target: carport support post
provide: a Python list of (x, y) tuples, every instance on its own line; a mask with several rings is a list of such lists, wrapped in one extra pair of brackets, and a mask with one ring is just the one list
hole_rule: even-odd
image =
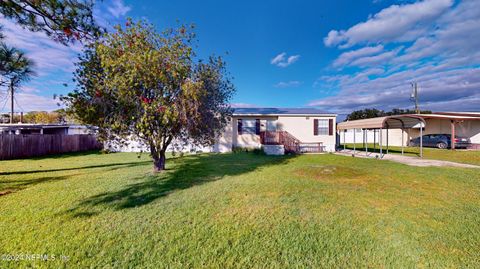
[(401, 143), (402, 149), (402, 155), (404, 155), (404, 130), (402, 127), (401, 131), (402, 135), (401, 137), (401, 141), (402, 145)]
[(365, 143), (364, 145), (365, 147), (366, 156), (368, 156), (368, 133), (366, 129), (364, 129)]
[(344, 145), (344, 150), (346, 150), (346, 130), (345, 128), (343, 132), (344, 134), (344, 140), (343, 147)]
[(451, 120), (451, 150), (454, 150), (455, 148), (455, 124), (454, 120)]
[(390, 153), (389, 152), (389, 128), (387, 128), (386, 131), (386, 154)]
[(374, 133), (374, 152), (376, 152), (376, 129), (373, 129)]
[(383, 158), (382, 143), (383, 143), (382, 140), (382, 136), (383, 128), (380, 128), (379, 137), (379, 142), (380, 154), (380, 158)]
[(421, 122), (420, 129), (420, 157), (423, 158), (423, 125)]
[(365, 133), (365, 129), (362, 128), (363, 140), (363, 145), (361, 146), (365, 147), (366, 139), (365, 141), (366, 137), (365, 139), (366, 136)]

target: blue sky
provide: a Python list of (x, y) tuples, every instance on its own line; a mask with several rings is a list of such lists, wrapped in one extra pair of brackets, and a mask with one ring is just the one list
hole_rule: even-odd
[[(212, 54), (224, 56), (238, 92), (232, 101), (233, 106), (294, 107), (317, 107), (328, 111), (347, 113), (355, 109), (374, 107), (385, 109), (398, 108), (411, 108), (413, 104), (409, 100), (410, 82), (419, 81), (422, 109), (480, 111), (480, 20), (480, 1), (426, 0), (420, 1), (281, 1), (155, 1), (104, 0), (96, 6), (96, 15), (100, 23), (109, 27), (118, 23), (124, 23), (126, 17), (149, 20), (159, 30), (178, 25), (177, 20), (183, 23), (195, 23), (198, 40), (198, 58), (205, 58)], [(5, 25), (7, 41), (25, 50), (37, 62), (37, 75), (18, 93), (18, 102), (22, 110), (48, 110), (56, 108), (53, 94), (64, 94), (72, 89), (71, 74), (76, 54), (81, 51), (80, 43), (68, 48), (54, 43), (40, 33), (32, 33), (20, 29), (11, 22), (0, 18), (0, 23)]]

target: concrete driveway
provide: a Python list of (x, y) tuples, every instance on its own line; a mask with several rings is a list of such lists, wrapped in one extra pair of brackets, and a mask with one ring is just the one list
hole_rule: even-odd
[[(412, 166), (427, 167), (431, 166), (444, 167), (450, 167), (471, 168), (475, 168), (480, 169), (480, 166), (475, 165), (452, 162), (439, 160), (425, 159), (419, 157), (403, 156), (399, 154), (385, 154), (381, 160), (387, 160), (396, 162)], [(376, 158), (378, 155), (378, 159), (380, 155), (379, 153), (371, 153), (369, 152), (367, 156), (364, 151), (358, 151), (357, 149), (355, 157), (366, 158)], [(351, 150), (342, 150), (334, 153), (338, 155), (348, 156), (352, 156), (354, 152)]]

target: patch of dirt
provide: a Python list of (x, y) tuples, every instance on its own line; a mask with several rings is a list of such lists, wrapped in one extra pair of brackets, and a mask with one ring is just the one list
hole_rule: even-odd
[(8, 189), (6, 190), (0, 191), (0, 196), (6, 195), (14, 192), (14, 190)]
[(365, 173), (359, 171), (353, 168), (331, 165), (311, 165), (313, 166), (308, 166), (300, 168), (294, 171), (295, 174), (300, 176), (319, 180), (326, 179), (339, 179), (354, 178), (359, 177), (365, 175)]

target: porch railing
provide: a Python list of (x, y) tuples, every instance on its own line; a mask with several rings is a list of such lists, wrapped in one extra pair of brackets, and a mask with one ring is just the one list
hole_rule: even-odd
[(318, 142), (320, 143), (302, 143), (299, 145), (299, 149), (300, 153), (314, 153), (323, 152), (325, 151), (325, 147), (322, 142)]
[(324, 148), (323, 143), (303, 143), (295, 137), (286, 131), (266, 131), (260, 133), (260, 140), (263, 145), (283, 145), (286, 153), (304, 153), (323, 152)]

